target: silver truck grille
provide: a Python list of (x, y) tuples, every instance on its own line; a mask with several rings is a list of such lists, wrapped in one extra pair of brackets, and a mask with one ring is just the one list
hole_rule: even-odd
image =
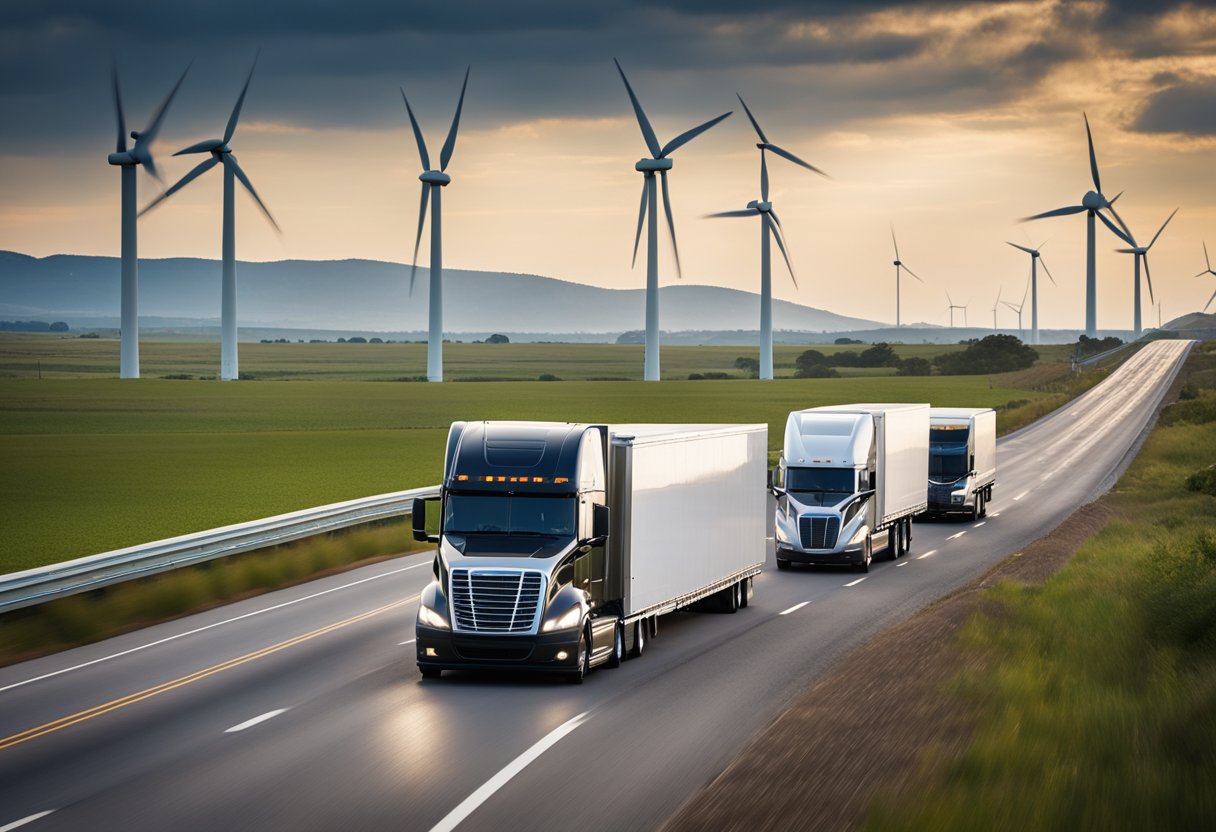
[(802, 548), (810, 550), (825, 549), (832, 549), (836, 547), (840, 526), (840, 518), (833, 516), (800, 516), (799, 521), (799, 533)]
[(535, 629), (542, 596), (543, 578), (540, 572), (512, 570), (507, 571), (455, 568), (451, 572), (451, 597), (455, 629), (468, 632), (507, 633), (530, 633)]

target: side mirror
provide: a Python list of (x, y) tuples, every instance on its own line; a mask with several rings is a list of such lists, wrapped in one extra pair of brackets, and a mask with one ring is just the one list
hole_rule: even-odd
[(774, 484), (776, 477), (777, 468), (767, 470), (766, 485), (767, 490), (775, 497), (780, 497), (784, 496), (786, 492), (785, 489), (779, 487)]
[(414, 498), (411, 514), (413, 537), (414, 541), (435, 543), (439, 541), (439, 535), (428, 535), (427, 530), (427, 503), (433, 501), (426, 498)]
[(610, 510), (608, 506), (600, 504), (593, 504), (592, 529), (592, 538), (597, 540), (602, 539), (606, 539), (610, 533)]

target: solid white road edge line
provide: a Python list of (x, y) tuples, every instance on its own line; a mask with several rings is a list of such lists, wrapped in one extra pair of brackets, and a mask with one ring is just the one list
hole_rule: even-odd
[(365, 578), (265, 608), (247, 613), (160, 639), (152, 642), (55, 671), (0, 687), (0, 693), (30, 684), (131, 654), (245, 619), (284, 608), (338, 591), (431, 564), (427, 561)]
[(869, 576), (865, 576), (857, 579), (851, 582), (844, 585), (844, 587), (851, 587), (856, 585), (860, 583), (865, 580)]
[(52, 809), (34, 814), (0, 827), (0, 832), (10, 832), (10, 831), (47, 816), (58, 810)]
[(399, 646), (406, 646), (415, 643), (416, 639), (409, 639), (409, 640), (399, 643), (398, 647)]
[(449, 832), (454, 829), (483, 803), (549, 748), (580, 725), (587, 721), (590, 715), (590, 711), (579, 714), (556, 728), (497, 773), (451, 811), (432, 828), (430, 832)]
[(904, 561), (898, 564), (897, 563), (897, 568), (900, 567), (908, 565), (908, 561)]
[(934, 555), (937, 551), (936, 549), (932, 549), (917, 557), (917, 559), (924, 559)]
[(1000, 516), (1000, 513), (990, 513), (989, 516), (991, 518), (996, 518)]
[(224, 733), (233, 733), (242, 731), (273, 718), (286, 712), (289, 708), (281, 708), (263, 714), (226, 729)]
[(782, 616), (790, 614), (806, 606), (811, 602), (807, 601), (804, 601), (789, 608), (779, 613)]
[(985, 525), (987, 521), (983, 521), (973, 524), (973, 528), (977, 528), (981, 527)]
[(1027, 495), (1028, 491), (1024, 491), (1012, 498), (1014, 501), (1018, 501)]
[(948, 537), (946, 541), (954, 540), (964, 535), (966, 532), (965, 530), (957, 533)]

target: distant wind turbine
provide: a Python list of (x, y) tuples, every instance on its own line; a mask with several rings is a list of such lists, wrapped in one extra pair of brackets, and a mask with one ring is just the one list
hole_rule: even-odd
[[(1090, 168), (1094, 189), (1085, 193), (1080, 205), (1069, 206), (1034, 215), (1021, 220), (1026, 221), (1085, 212), (1087, 216), (1086, 314), (1086, 334), (1093, 338), (1096, 332), (1096, 304), (1095, 217), (1101, 220), (1111, 232), (1130, 245), (1135, 244), (1126, 225), (1113, 207), (1120, 195), (1109, 200), (1103, 195), (1090, 127), (1086, 116), (1083, 112), (1087, 136)], [(1115, 225), (1103, 214), (1102, 210), (1109, 210), (1120, 226)]]
[(998, 293), (994, 302), (994, 306), (991, 308), (994, 316), (994, 325), (993, 327), (994, 331), (998, 330), (997, 317), (997, 311), (1000, 305), (1000, 298), (1003, 287), (998, 287)]
[(796, 278), (781, 231), (781, 223), (769, 199), (769, 179), (765, 153), (769, 151), (809, 170), (824, 176), (824, 172), (776, 145), (771, 144), (743, 99), (737, 95), (760, 141), (756, 145), (760, 151), (760, 200), (751, 200), (745, 209), (710, 214), (709, 217), (759, 217), (761, 230), (761, 257), (760, 362), (759, 379), (770, 379), (774, 378), (773, 363), (772, 299), (770, 237), (775, 240), (785, 260), (795, 287), (797, 283)]
[(1022, 314), (1026, 302), (1027, 294), (1030, 288), (1028, 283), (1021, 302), (1016, 305), (1008, 301), (1002, 301), (1005, 305), (1017, 313), (1018, 317), (1018, 321), (1019, 337), (1023, 334)]
[(189, 65), (156, 111), (144, 131), (132, 131), (129, 135), (135, 142), (133, 147), (128, 148), (128, 136), (116, 64), (112, 69), (113, 94), (117, 123), (116, 151), (108, 155), (108, 163), (121, 168), (121, 259), (120, 378), (139, 378), (138, 269), (136, 167), (142, 165), (147, 172), (160, 182), (160, 177), (149, 147), (159, 132), (163, 118), (189, 70)]
[[(1216, 276), (1216, 270), (1212, 269), (1206, 246), (1206, 242), (1204, 242), (1203, 247), (1205, 258), (1206, 269), (1195, 275), (1196, 278), (1208, 275)], [(1216, 291), (1205, 305), (1203, 311), (1205, 314), (1213, 301), (1216, 300)]]
[(217, 165), (223, 165), (222, 274), (221, 317), (221, 355), (220, 380), (236, 380), (239, 376), (237, 334), (235, 244), (235, 180), (239, 180), (277, 232), (281, 230), (238, 162), (229, 145), (233, 137), (257, 61), (256, 55), (248, 76), (227, 123), (223, 138), (204, 140), (178, 151), (174, 156), (207, 153), (211, 156), (199, 164), (142, 210), (143, 215), (180, 190), (192, 181)]
[(1035, 345), (1039, 344), (1039, 332), (1037, 302), (1037, 266), (1041, 263), (1045, 272), (1053, 284), (1058, 286), (1041, 255), (1041, 248), (1045, 243), (1041, 244), (1036, 248), (1031, 248), (1007, 241), (1007, 244), (1030, 255), (1031, 261), (1030, 282), (1029, 287), (1031, 302), (1032, 324), (1031, 343)]
[(428, 354), (427, 380), (431, 382), (443, 382), (442, 348), (443, 344), (442, 305), (442, 228), (441, 197), (442, 189), (450, 183), (451, 177), (445, 172), (453, 153), (470, 70), (470, 66), (466, 71), (457, 106), (449, 132), (441, 151), (439, 169), (433, 171), (423, 135), (403, 89), (401, 91), (417, 144), (423, 171), (419, 178), (422, 183), (419, 216), (414, 254), (410, 276), (410, 294), (414, 285), (418, 252), (428, 207), (428, 198), (431, 204), (431, 223)]
[(901, 270), (906, 272), (924, 285), (924, 281), (902, 262), (899, 252), (894, 230), (892, 224), (891, 229), (891, 234), (895, 255), (894, 265), (896, 270), (896, 325), (898, 328), (901, 324)]
[(1155, 302), (1147, 256), (1150, 250), (1179, 209), (1176, 208), (1167, 218), (1147, 246), (1137, 246), (1133, 240), (1131, 248), (1117, 249), (1119, 253), (1132, 254), (1134, 259), (1134, 331), (1135, 337), (1139, 338), (1142, 333), (1141, 314), (1142, 310), (1140, 273), (1142, 263), (1148, 286), (1151, 302)]
[(962, 310), (964, 319), (964, 328), (967, 328), (967, 304), (960, 305), (953, 302), (948, 292), (946, 292), (949, 304), (948, 308), (950, 319), (950, 327), (954, 328), (954, 310), (958, 309)]
[(644, 380), (657, 382), (660, 378), (659, 341), (658, 252), (658, 216), (656, 171), (661, 178), (664, 209), (672, 243), (678, 275), (682, 277), (666, 174), (673, 168), (671, 153), (731, 115), (733, 111), (718, 116), (673, 138), (665, 145), (660, 146), (656, 135), (618, 61), (613, 58), (625, 86), (646, 144), (651, 156), (640, 160), (635, 165), (635, 169), (645, 175), (632, 260), (635, 265), (644, 221), (649, 217), (647, 241), (646, 327), (644, 369)]

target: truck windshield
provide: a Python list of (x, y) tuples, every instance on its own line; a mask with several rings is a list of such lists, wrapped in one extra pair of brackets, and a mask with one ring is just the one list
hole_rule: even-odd
[(956, 453), (931, 453), (929, 459), (929, 475), (931, 479), (940, 482), (952, 482), (968, 474), (968, 458), (965, 447)]
[(822, 505), (834, 505), (846, 496), (855, 493), (856, 473), (852, 468), (789, 468), (786, 472), (785, 479), (787, 492), (803, 495), (821, 495), (818, 499), (809, 501), (803, 496), (798, 497), (800, 502), (812, 502)]
[(445, 534), (525, 534), (555, 536), (572, 536), (575, 530), (576, 502), (573, 496), (559, 497), (448, 495), (445, 506), (444, 529)]

